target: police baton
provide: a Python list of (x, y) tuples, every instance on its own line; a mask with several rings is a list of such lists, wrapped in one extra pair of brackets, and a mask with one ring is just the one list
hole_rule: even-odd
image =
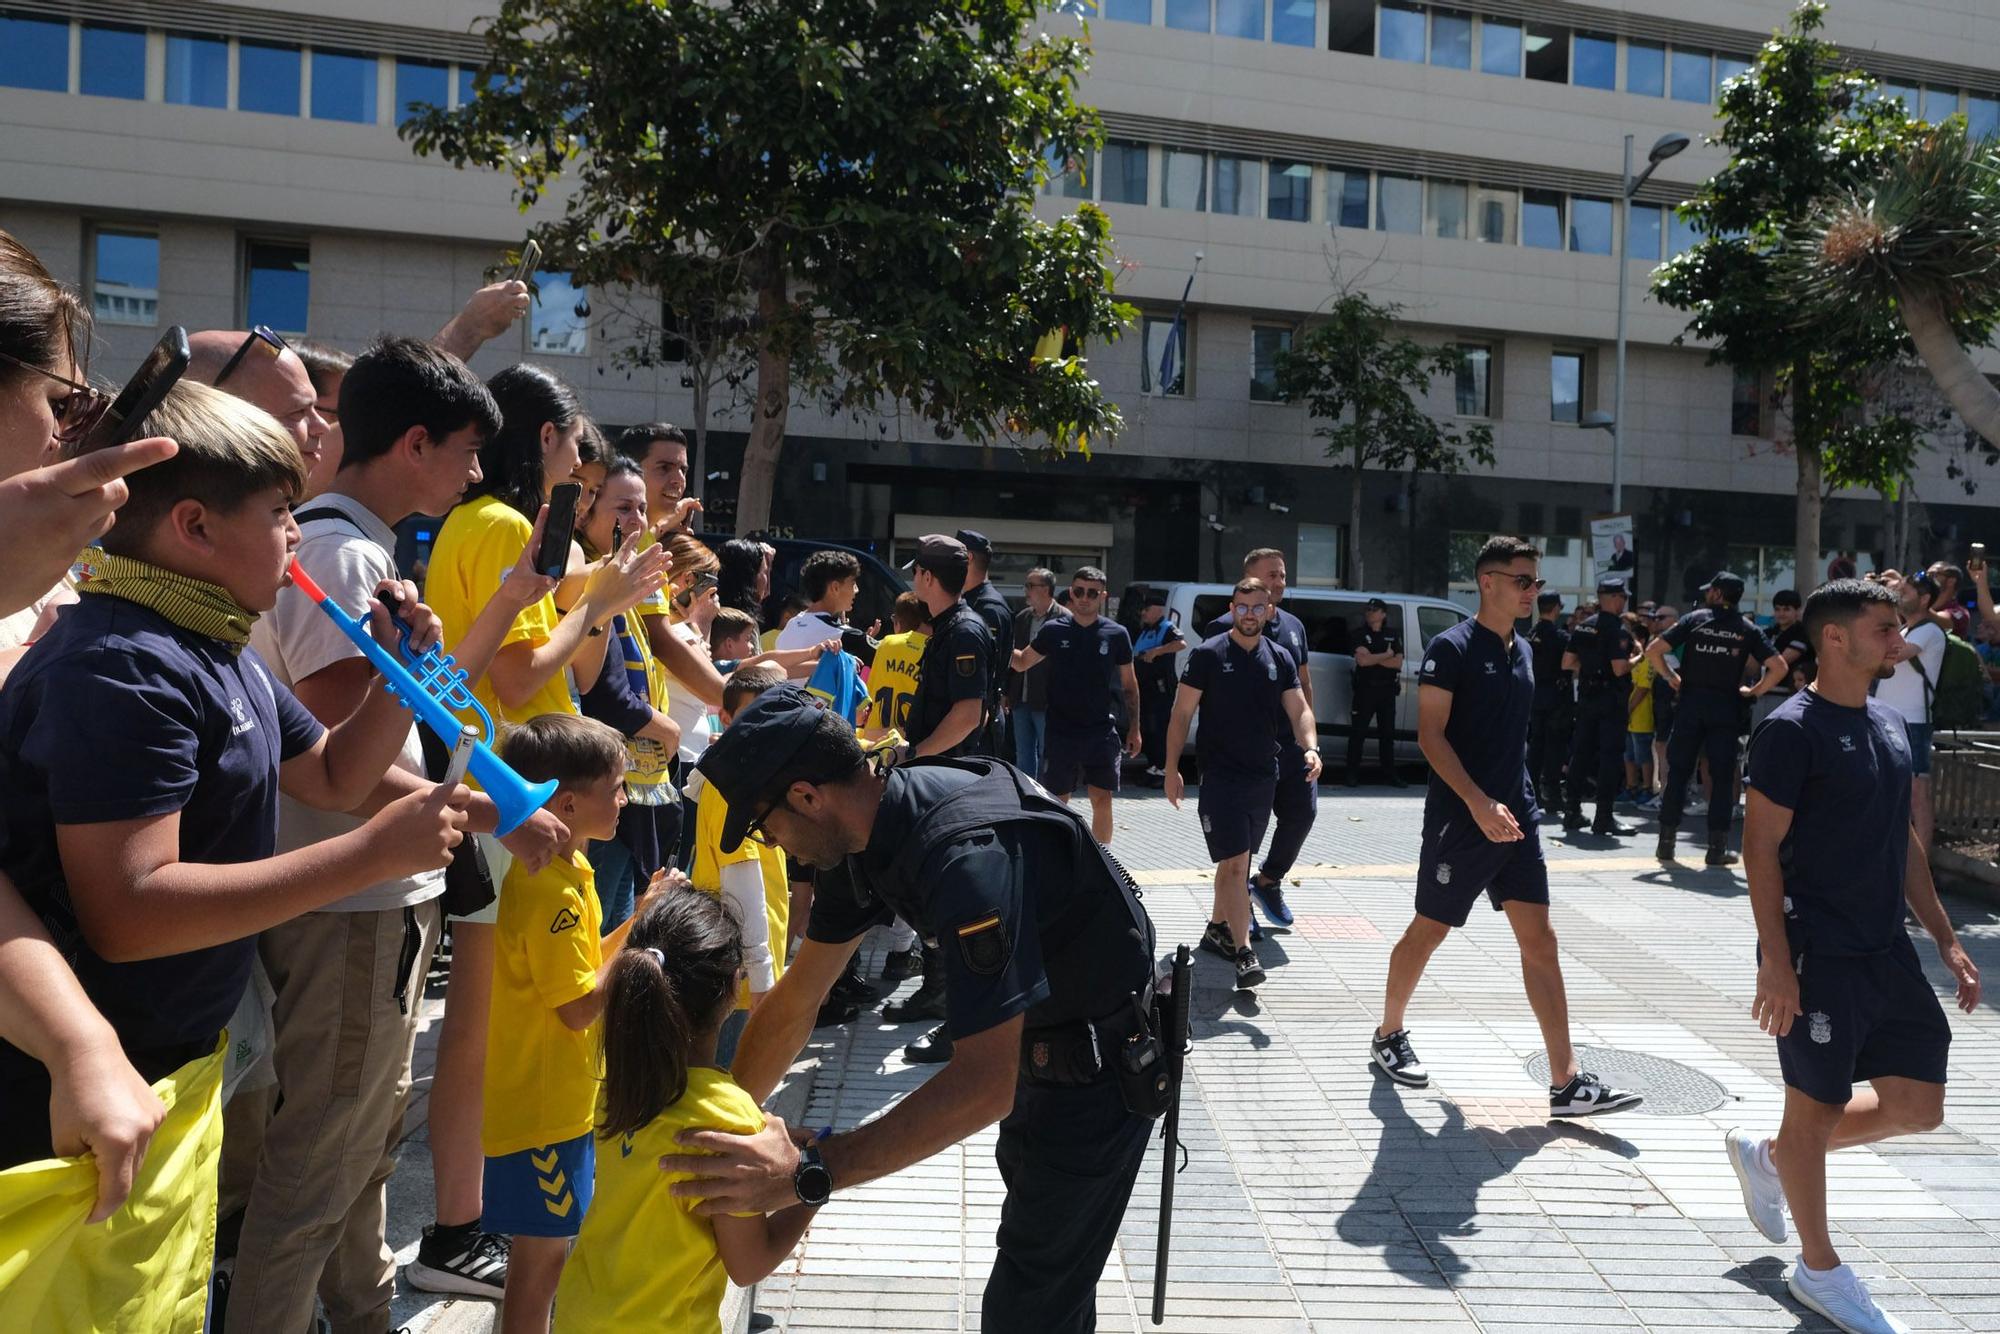
[(1177, 948), (1171, 972), (1171, 989), (1167, 999), (1164, 1037), (1172, 1089), (1163, 1124), (1164, 1157), (1159, 1210), (1151, 1316), (1153, 1325), (1163, 1324), (1165, 1317), (1166, 1289), (1170, 1250), (1175, 1179), (1182, 1166), (1183, 1150), (1178, 1137), (1182, 1089), (1189, 1032), (1189, 1007), (1192, 984), (1192, 961), (1189, 949), (1184, 943)]

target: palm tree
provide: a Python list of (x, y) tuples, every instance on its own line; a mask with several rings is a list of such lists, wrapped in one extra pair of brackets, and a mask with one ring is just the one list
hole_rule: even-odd
[(2000, 314), (2000, 139), (1971, 140), (1962, 117), (1954, 117), (1914, 138), (1907, 152), (1895, 154), (1867, 186), (1835, 196), (1814, 213), (1804, 233), (1787, 249), (1791, 274), (1805, 320), (1850, 320), (1894, 312), (1942, 393), (1968, 427), (2000, 446), (2000, 392), (1975, 365), (1967, 345), (1982, 346)]

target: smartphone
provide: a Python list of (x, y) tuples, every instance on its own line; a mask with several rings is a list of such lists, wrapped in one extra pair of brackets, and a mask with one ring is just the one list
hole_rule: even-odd
[(531, 239), (525, 243), (521, 253), (521, 258), (512, 275), (512, 280), (525, 282), (536, 272), (542, 253), (542, 249), (538, 242)]
[(75, 456), (127, 443), (136, 437), (144, 422), (183, 375), (191, 359), (186, 328), (177, 325), (170, 327), (101, 417), (72, 449)]
[(1974, 560), (1985, 560), (1985, 544), (1982, 542), (1972, 542), (1970, 545), (1970, 557)]
[(579, 483), (565, 482), (555, 487), (549, 502), (548, 515), (542, 540), (534, 561), (536, 570), (547, 578), (561, 579), (566, 573), (576, 517), (576, 508), (582, 489)]
[(611, 537), (612, 537), (610, 550), (614, 554), (622, 549), (624, 538), (622, 523), (615, 521)]
[(711, 588), (718, 586), (718, 579), (714, 573), (705, 572), (698, 575), (692, 585), (678, 595), (675, 601), (683, 609), (690, 607), (695, 599)]

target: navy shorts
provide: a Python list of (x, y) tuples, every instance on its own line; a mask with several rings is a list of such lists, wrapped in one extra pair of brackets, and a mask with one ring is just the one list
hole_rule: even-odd
[(1271, 817), (1277, 779), (1233, 777), (1212, 770), (1203, 773), (1198, 795), (1198, 810), (1210, 860), (1218, 864), (1235, 857), (1253, 853), (1261, 845)]
[(588, 1132), (566, 1142), (484, 1159), (481, 1229), (492, 1234), (515, 1236), (575, 1237), (591, 1200), (594, 1186), (594, 1137)]
[(1098, 735), (1066, 733), (1050, 726), (1045, 733), (1040, 782), (1052, 793), (1063, 797), (1073, 793), (1079, 784), (1115, 792), (1119, 789), (1123, 749), (1116, 733), (1109, 729)]
[(1523, 840), (1497, 843), (1487, 839), (1468, 813), (1459, 815), (1437, 829), (1425, 832), (1420, 856), (1415, 908), (1418, 914), (1451, 927), (1463, 927), (1482, 891), (1497, 912), (1508, 901), (1541, 904), (1550, 903), (1547, 867), (1539, 837), (1538, 824), (1523, 819)]
[(1889, 1075), (1941, 1085), (1945, 1083), (1951, 1034), (1949, 1022), (1907, 936), (1902, 934), (1890, 951), (1862, 957), (1833, 957), (1809, 953), (1794, 956), (1799, 972), (1801, 1013), (1776, 1044), (1785, 1084), (1824, 1104), (1843, 1105), (1851, 1100), (1854, 1084)]

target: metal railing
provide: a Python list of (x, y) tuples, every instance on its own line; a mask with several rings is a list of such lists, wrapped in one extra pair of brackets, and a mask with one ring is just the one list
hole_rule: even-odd
[(2000, 732), (1942, 731), (1934, 739), (1932, 766), (1932, 791), (1936, 826), (1940, 836), (1979, 841), (2000, 841)]

